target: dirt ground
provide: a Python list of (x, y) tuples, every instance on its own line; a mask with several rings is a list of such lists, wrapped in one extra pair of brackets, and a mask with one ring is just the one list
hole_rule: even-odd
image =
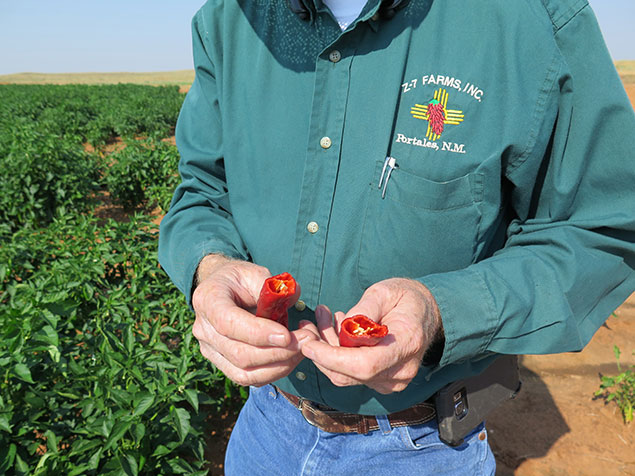
[(625, 87), (627, 93), (630, 99), (631, 103), (635, 108), (635, 84), (626, 84)]
[(582, 352), (542, 356), (524, 356), (521, 361), (521, 376), (523, 387), (517, 398), (501, 406), (488, 419), (487, 425), (490, 435), (490, 442), (498, 463), (497, 476), (612, 476), (635, 475), (635, 423), (625, 424), (616, 404), (593, 398), (593, 394), (599, 388), (600, 374), (609, 375), (618, 374), (612, 346), (616, 345), (623, 351), (620, 360), (623, 368), (635, 362), (631, 353), (635, 350), (635, 294), (633, 294), (598, 331)]

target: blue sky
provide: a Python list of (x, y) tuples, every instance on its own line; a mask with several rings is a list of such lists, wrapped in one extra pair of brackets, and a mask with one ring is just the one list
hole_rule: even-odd
[[(166, 71), (192, 68), (190, 29), (190, 19), (205, 0), (0, 0), (0, 74), (23, 72), (75, 72)], [(597, 16), (613, 59), (635, 59), (635, 0), (589, 0)]]

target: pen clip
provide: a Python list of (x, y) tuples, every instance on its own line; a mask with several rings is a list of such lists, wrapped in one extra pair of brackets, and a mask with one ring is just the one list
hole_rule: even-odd
[[(378, 188), (382, 188), (383, 183), (382, 198), (383, 199), (385, 198), (386, 190), (387, 185), (393, 170), (397, 167), (396, 163), (396, 159), (393, 157), (387, 156), (384, 163), (381, 174)], [(388, 174), (385, 173), (388, 168)], [(385, 176), (385, 181), (383, 180)]]

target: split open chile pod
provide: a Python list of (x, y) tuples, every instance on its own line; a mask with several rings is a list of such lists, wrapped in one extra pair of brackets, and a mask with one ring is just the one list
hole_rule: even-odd
[(360, 314), (348, 318), (343, 321), (340, 328), (339, 339), (340, 346), (347, 347), (373, 346), (380, 342), (388, 333), (388, 327), (384, 325), (375, 322), (365, 316)]
[(288, 325), (288, 314), (287, 310), (297, 302), (300, 294), (300, 289), (295, 280), (290, 274), (286, 272), (266, 279), (261, 290), (257, 304), (256, 316), (263, 317), (271, 319), (287, 327)]

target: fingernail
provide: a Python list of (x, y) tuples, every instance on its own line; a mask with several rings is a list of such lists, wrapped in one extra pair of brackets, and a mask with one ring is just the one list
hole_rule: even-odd
[(274, 346), (282, 347), (286, 347), (287, 343), (286, 336), (282, 334), (271, 334), (268, 339), (270, 344)]
[(303, 346), (302, 351), (303, 355), (308, 358), (313, 360), (315, 358), (315, 354), (314, 353), (310, 348), (304, 347)]
[(304, 335), (299, 339), (297, 347), (298, 350), (302, 350), (303, 347), (305, 343), (309, 342), (312, 340), (309, 335)]
[(316, 308), (315, 315), (316, 313), (316, 318), (322, 320), (330, 319), (330, 313), (327, 309), (327, 308), (319, 304)]

